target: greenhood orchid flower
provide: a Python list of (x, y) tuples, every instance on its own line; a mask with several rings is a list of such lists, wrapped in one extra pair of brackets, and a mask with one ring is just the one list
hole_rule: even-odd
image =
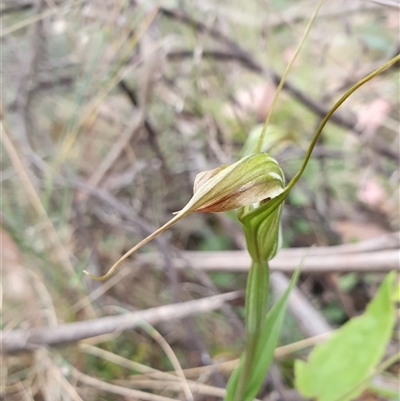
[(193, 196), (182, 210), (175, 213), (175, 217), (131, 249), (114, 264), (106, 275), (99, 277), (93, 275), (85, 271), (92, 279), (104, 280), (110, 277), (119, 265), (138, 249), (169, 228), (174, 224), (192, 212), (222, 212), (247, 207), (251, 210), (258, 204), (263, 204), (281, 194), (284, 189), (284, 176), (276, 160), (271, 157), (266, 153), (257, 153), (244, 157), (231, 165), (224, 165), (212, 170), (199, 173), (195, 179)]

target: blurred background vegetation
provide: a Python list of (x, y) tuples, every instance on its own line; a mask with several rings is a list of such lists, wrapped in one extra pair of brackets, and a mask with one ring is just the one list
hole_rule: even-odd
[[(110, 287), (84, 278), (83, 269), (103, 275), (120, 255), (166, 221), (190, 199), (195, 174), (237, 160), (248, 137), (256, 135), (269, 110), (277, 82), (294, 51), (317, 2), (308, 0), (219, 1), (41, 0), (2, 0), (2, 118), (5, 128), (1, 162), (2, 284), (3, 294), (2, 329), (9, 330), (85, 320), (205, 297), (220, 292), (244, 289), (247, 273), (230, 271), (205, 273), (195, 269), (175, 270), (174, 261), (184, 251), (219, 251), (243, 249), (243, 238), (234, 214), (193, 214), (140, 252), (160, 255), (158, 264), (133, 256)], [(395, 65), (352, 96), (328, 124), (303, 178), (286, 203), (283, 216), (283, 242), (284, 248), (334, 245), (370, 239), (399, 230), (399, 65)], [(338, 1), (325, 3), (305, 45), (290, 74), (267, 133), (265, 148), (279, 161), (288, 179), (296, 172), (315, 129), (330, 106), (352, 84), (399, 52), (399, 10), (394, 1)], [(186, 399), (184, 392), (149, 384), (132, 368), (105, 359), (106, 351), (161, 371), (174, 370), (173, 364), (155, 335), (141, 329), (91, 340), (103, 353), (96, 357), (76, 344), (3, 357), (2, 390), (10, 400), (91, 400)], [(211, 361), (226, 361), (238, 357), (243, 347), (243, 297), (226, 309), (156, 325), (184, 369), (206, 366), (189, 378), (216, 387), (224, 387), (228, 374), (209, 368)], [(384, 274), (351, 272), (345, 274), (303, 275), (299, 290), (331, 327), (338, 327), (365, 309)], [(279, 389), (293, 388), (293, 360), (299, 353), (278, 359), (260, 397), (266, 400), (300, 399), (292, 392), (284, 399)], [(126, 388), (136, 388), (151, 397), (105, 391), (81, 378), (77, 372)], [(281, 342), (288, 345), (311, 335), (301, 330), (295, 317), (287, 315)], [(368, 390), (360, 400), (389, 399)], [(203, 392), (195, 400), (221, 399)]]

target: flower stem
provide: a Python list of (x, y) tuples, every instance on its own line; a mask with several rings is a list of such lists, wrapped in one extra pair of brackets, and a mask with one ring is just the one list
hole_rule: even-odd
[(245, 394), (247, 383), (251, 377), (252, 369), (256, 364), (256, 351), (261, 328), (266, 317), (269, 292), (269, 267), (268, 262), (253, 262), (248, 277), (246, 292), (245, 308), (246, 318), (245, 322), (246, 326), (246, 342), (244, 354), (244, 367), (237, 386), (234, 401), (242, 401)]

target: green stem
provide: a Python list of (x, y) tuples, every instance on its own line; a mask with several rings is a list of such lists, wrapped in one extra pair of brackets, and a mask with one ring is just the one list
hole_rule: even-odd
[(256, 366), (256, 351), (261, 328), (264, 322), (266, 316), (269, 291), (269, 267), (268, 262), (253, 262), (249, 274), (247, 284), (245, 306), (246, 342), (244, 354), (244, 367), (237, 386), (234, 401), (242, 401), (244, 394), (246, 390), (246, 386), (251, 376), (252, 367)]
[(299, 170), (291, 180), (280, 195), (274, 198), (259, 208), (249, 212), (240, 218), (243, 224), (257, 216), (257, 218), (266, 218), (278, 208), (282, 204), (289, 194), (292, 189), (301, 177), (306, 168), (317, 141), (318, 141), (319, 137), (330, 118), (339, 107), (359, 88), (379, 74), (394, 64), (400, 61), (400, 55), (396, 56), (383, 65), (358, 82), (349, 89), (346, 92), (334, 105), (326, 115), (315, 133), (309, 146), (302, 164)]
[(349, 89), (346, 92), (334, 105), (327, 114), (322, 121), (319, 127), (315, 133), (308, 149), (304, 160), (299, 170), (289, 183), (285, 189), (286, 196), (297, 182), (300, 178), (304, 171), (307, 165), (312, 153), (316, 143), (322, 131), (330, 118), (341, 105), (358, 89), (383, 71), (391, 66), (396, 63), (400, 61), (400, 55), (396, 56), (383, 65), (358, 82)]
[(284, 72), (277, 88), (269, 111), (266, 119), (264, 123), (262, 131), (257, 144), (256, 153), (260, 152), (262, 147), (267, 128), (274, 110), (278, 97), (286, 80), (288, 74), (302, 47), (305, 41), (314, 22), (324, 0), (320, 0), (314, 12), (309, 21), (298, 46), (293, 56), (287, 66)]

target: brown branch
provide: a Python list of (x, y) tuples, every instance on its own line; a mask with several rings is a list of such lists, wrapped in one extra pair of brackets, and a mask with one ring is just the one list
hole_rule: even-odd
[[(270, 263), (271, 270), (274, 271), (292, 273), (298, 266), (302, 265), (302, 272), (307, 273), (322, 274), (334, 272), (386, 272), (399, 269), (400, 257), (399, 249), (369, 252), (351, 253), (330, 253), (330, 248), (337, 248), (335, 247), (320, 247), (317, 253), (313, 253), (315, 248), (308, 251), (300, 252), (296, 249), (289, 249), (281, 251)], [(206, 271), (237, 271), (244, 272), (248, 271), (251, 261), (250, 257), (246, 251), (223, 251), (209, 252), (187, 251), (181, 253), (181, 258), (174, 259), (174, 265), (178, 268), (184, 268), (190, 266), (194, 269)], [(144, 263), (158, 264), (158, 256), (155, 254), (148, 254), (141, 254), (137, 256), (138, 260)]]
[(361, 241), (357, 243), (349, 243), (340, 245), (325, 247), (315, 247), (311, 248), (303, 247), (280, 250), (280, 254), (287, 256), (303, 256), (307, 251), (309, 256), (323, 256), (335, 254), (351, 254), (369, 252), (400, 248), (400, 231), (398, 231), (373, 238)]
[[(384, 251), (363, 253), (358, 254), (332, 255), (313, 257), (308, 257), (304, 254), (305, 259), (302, 265), (302, 272), (319, 274), (337, 272), (335, 273), (358, 272), (386, 272), (399, 269), (400, 256), (399, 250)], [(232, 251), (229, 256), (223, 252), (219, 255), (208, 254), (206, 261), (200, 255), (192, 254), (189, 260), (191, 264), (194, 268), (201, 268), (208, 271), (217, 270), (240, 271), (248, 271), (251, 260), (247, 253), (248, 252)], [(271, 271), (277, 271), (291, 273), (301, 264), (303, 257), (296, 257), (285, 259), (283, 255), (279, 255), (270, 263)], [(187, 257), (189, 255), (183, 254)]]
[(240, 291), (232, 292), (201, 299), (153, 308), (137, 312), (114, 316), (110, 316), (97, 319), (63, 324), (53, 327), (39, 327), (28, 330), (24, 330), (0, 331), (1, 345), (1, 352), (6, 353), (33, 350), (43, 346), (54, 346), (77, 341), (106, 334), (134, 329), (141, 326), (144, 321), (152, 325), (173, 319), (179, 319), (196, 314), (202, 313), (221, 308), (225, 302), (233, 300), (240, 296)]

